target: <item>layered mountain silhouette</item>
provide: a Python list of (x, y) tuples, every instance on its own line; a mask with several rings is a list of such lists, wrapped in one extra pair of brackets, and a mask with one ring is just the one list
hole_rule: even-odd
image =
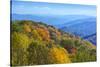
[[(88, 19), (83, 19), (72, 21), (71, 22), (60, 25), (60, 27), (58, 24), (59, 29), (60, 29), (66, 32), (70, 32), (72, 34), (80, 36), (85, 39), (88, 40), (94, 44), (96, 44), (96, 18), (86, 18)], [(89, 38), (88, 39), (88, 37), (89, 37)]]
[[(43, 22), (47, 24), (55, 26), (57, 28), (62, 30), (63, 31), (68, 32), (77, 36), (79, 36), (93, 43), (94, 44), (96, 44), (96, 39), (95, 41), (96, 37), (96, 36), (95, 32), (96, 34), (96, 18), (91, 16), (79, 15), (67, 15), (59, 16), (55, 16), (47, 15), (49, 16), (45, 15), (31, 15), (17, 14), (12, 14), (12, 20), (27, 20), (25, 19), (30, 20), (34, 20), (39, 22)], [(95, 37), (93, 35), (93, 39), (92, 37), (90, 38), (91, 37), (88, 38), (84, 38), (89, 36), (93, 34), (95, 34)]]

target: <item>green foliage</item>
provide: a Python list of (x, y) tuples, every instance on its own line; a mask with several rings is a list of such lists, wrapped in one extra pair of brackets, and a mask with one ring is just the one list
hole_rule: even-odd
[(38, 43), (38, 41), (34, 42), (32, 42), (28, 48), (27, 51), (28, 49), (28, 64), (30, 65), (34, 65), (47, 64), (49, 60), (47, 59), (48, 49), (48, 48)]
[(40, 25), (48, 26), (48, 25), (42, 22), (39, 22)]
[(13, 22), (12, 25), (12, 29), (10, 30), (17, 32), (22, 32), (23, 30), (23, 26), (20, 25), (19, 27), (19, 24), (17, 22)]
[[(76, 52), (76, 50), (74, 41), (71, 39), (62, 39), (61, 42), (61, 46), (65, 48), (68, 52), (68, 53), (72, 53)], [(75, 50), (73, 50), (74, 48)]]
[(73, 40), (71, 39), (64, 39), (66, 40), (62, 39), (61, 42), (62, 46), (65, 47), (74, 47), (75, 45)]
[(25, 48), (12, 48), (12, 54), (11, 59), (12, 57), (11, 61), (11, 65), (14, 66), (18, 66), (25, 65), (23, 66), (28, 65), (27, 54), (28, 56), (28, 54)]
[(34, 39), (38, 40), (42, 40), (41, 36), (38, 34), (37, 30), (33, 29), (31, 33), (32, 33), (31, 37)]
[(90, 49), (96, 49), (96, 46), (95, 46), (91, 43), (88, 41), (84, 41), (84, 45)]
[(12, 33), (11, 37), (12, 43), (11, 41), (12, 45), (11, 44), (12, 48), (12, 54), (11, 65), (15, 66), (32, 65), (49, 64), (56, 64), (76, 62), (83, 62), (92, 61), (96, 61), (96, 47), (91, 43), (87, 41), (82, 39), (79, 37), (72, 35), (68, 33), (66, 33), (57, 29), (53, 26), (45, 24), (41, 22), (38, 23), (34, 21), (22, 20), (24, 21), (12, 21)]
[(96, 54), (91, 54), (91, 50), (89, 51), (88, 51), (84, 49), (84, 51), (81, 51), (77, 52), (77, 54), (73, 57), (72, 62), (87, 62), (96, 61)]
[(27, 48), (30, 43), (30, 40), (27, 35), (26, 35), (22, 33), (13, 32), (12, 35), (12, 47), (15, 48)]
[(81, 40), (76, 40), (74, 41), (75, 47), (79, 48), (77, 47), (80, 47), (82, 45), (80, 41)]

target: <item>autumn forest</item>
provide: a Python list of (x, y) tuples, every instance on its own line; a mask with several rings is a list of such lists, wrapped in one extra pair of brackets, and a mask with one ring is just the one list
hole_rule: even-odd
[(78, 36), (73, 35), (67, 32), (61, 31), (63, 30), (58, 29), (51, 25), (45, 24), (44, 22), (40, 22), (27, 20), (23, 20), (17, 21), (17, 20), (15, 21), (10, 21), (12, 22), (11, 25), (12, 29), (11, 27), (12, 34), (11, 32), (11, 55), (11, 65), (14, 66), (32, 65), (36, 65), (53, 64), (59, 64), (72, 63), (83, 62), (87, 62), (96, 61), (96, 46), (94, 45), (90, 42)]

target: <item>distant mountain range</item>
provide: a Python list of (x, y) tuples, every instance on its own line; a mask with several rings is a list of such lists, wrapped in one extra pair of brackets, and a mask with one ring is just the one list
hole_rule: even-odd
[[(51, 25), (58, 25), (66, 23), (68, 23), (75, 20), (84, 19), (91, 17), (92, 16), (79, 15), (63, 15), (61, 16), (57, 15), (59, 16), (55, 16), (47, 15), (49, 16), (45, 15), (34, 15), (20, 14), (12, 14), (11, 17), (12, 15), (12, 20), (27, 20), (25, 19), (30, 20), (41, 22), (39, 21), (43, 22), (44, 20), (44, 23)], [(74, 22), (72, 22), (72, 23), (73, 23)]]
[(97, 44), (96, 41), (97, 43), (96, 34), (96, 33), (93, 34), (85, 37), (83, 38), (91, 42), (95, 45)]
[(96, 45), (96, 17), (81, 15), (71, 15), (57, 16), (47, 16), (43, 15), (45, 16), (41, 15), (30, 15), (16, 14), (12, 14), (12, 20), (34, 20), (38, 22), (43, 22), (47, 24), (55, 26), (57, 28), (58, 28), (63, 31), (68, 32), (77, 36), (79, 36), (91, 42)]
[[(86, 18), (88, 19), (83, 19), (72, 21), (68, 23), (60, 25), (60, 27), (58, 24), (59, 29), (60, 29), (66, 32), (70, 32), (72, 34), (80, 36), (85, 39), (91, 42), (96, 45), (96, 18)], [(73, 23), (72, 24), (72, 22), (73, 22)]]
[(61, 26), (58, 25), (57, 27), (57, 25), (55, 26), (62, 30), (68, 32), (74, 33), (74, 34), (82, 36), (80, 37), (84, 37), (84, 36), (96, 33), (96, 18), (89, 18), (87, 19), (83, 19), (72, 21), (68, 23), (60, 25)]
[(86, 18), (88, 19), (83, 19), (72, 21), (71, 22), (60, 25), (56, 25), (56, 27), (60, 27), (58, 28), (66, 32), (70, 32), (72, 34), (80, 36), (85, 39), (91, 42), (96, 45), (96, 18)]

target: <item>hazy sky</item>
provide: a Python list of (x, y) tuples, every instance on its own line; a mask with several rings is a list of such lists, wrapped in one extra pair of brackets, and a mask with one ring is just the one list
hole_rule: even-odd
[(15, 1), (13, 0), (12, 5), (12, 13), (15, 14), (26, 14), (30, 15), (28, 14), (35, 15), (49, 15), (47, 16), (54, 15), (60, 15), (58, 16), (63, 15), (83, 15), (92, 16), (96, 16), (96, 6), (90, 5), (83, 5), (69, 4), (58, 4), (54, 3), (56, 4), (52, 3), (53, 4), (49, 3), (35, 2), (30, 2), (26, 1), (28, 2), (22, 1)]

